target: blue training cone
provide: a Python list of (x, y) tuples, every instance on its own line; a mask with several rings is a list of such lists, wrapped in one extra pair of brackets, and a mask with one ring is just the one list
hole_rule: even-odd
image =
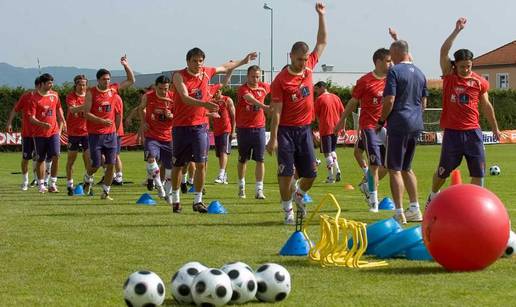
[(290, 237), (281, 249), (279, 254), (282, 256), (307, 256), (310, 248), (309, 242), (301, 231), (295, 231)]
[(76, 186), (73, 191), (73, 195), (76, 196), (83, 196), (85, 195), (84, 192), (82, 184), (80, 184)]
[(388, 197), (386, 197), (382, 199), (382, 200), (379, 204), (378, 209), (383, 210), (393, 210), (395, 209), (395, 205), (392, 199)]
[(210, 214), (226, 214), (227, 212), (226, 208), (217, 200), (215, 200), (210, 203), (207, 209), (207, 213)]
[(156, 205), (156, 201), (152, 198), (152, 196), (147, 193), (145, 193), (140, 196), (140, 197), (136, 202), (137, 204), (142, 205)]
[(195, 187), (192, 185), (188, 191), (188, 193), (194, 193), (195, 191)]
[(313, 202), (312, 198), (307, 194), (309, 193), (305, 193), (304, 197), (303, 198), (303, 202), (306, 203), (311, 203)]

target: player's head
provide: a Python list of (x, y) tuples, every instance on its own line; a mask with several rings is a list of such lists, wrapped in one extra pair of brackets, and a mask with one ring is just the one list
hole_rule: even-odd
[(306, 66), (309, 56), (309, 46), (304, 42), (300, 41), (293, 44), (290, 55), (291, 63), (291, 67), (295, 72), (299, 72), (303, 70)]
[(98, 84), (101, 89), (105, 89), (109, 86), (111, 77), (111, 74), (109, 70), (102, 68), (97, 71), (96, 76)]
[(74, 77), (74, 91), (77, 93), (82, 94), (86, 92), (87, 86), (87, 79), (85, 75), (78, 75)]
[(205, 53), (199, 48), (195, 47), (187, 52), (186, 58), (188, 70), (193, 73), (198, 73), (203, 66), (204, 65)]
[(454, 61), (453, 65), (454, 65), (457, 72), (460, 76), (466, 77), (470, 75), (472, 68), (473, 59), (474, 55), (473, 54), (470, 50), (466, 49), (458, 49), (454, 54)]
[(395, 65), (409, 58), (409, 47), (407, 42), (403, 40), (396, 40), (398, 41), (393, 42), (390, 47), (390, 52), (391, 58)]
[(35, 89), (39, 89), (39, 88), (41, 84), (40, 77), (38, 77), (40, 76), (36, 77), (34, 82), (35, 88)]
[(40, 85), (40, 89), (43, 91), (47, 91), (51, 89), (52, 88), (54, 79), (53, 76), (47, 73), (44, 74), (43, 74), (39, 77)]
[(170, 87), (170, 79), (167, 77), (163, 75), (160, 75), (155, 81), (155, 87), (157, 94), (163, 97), (164, 96), (165, 96), (168, 91)]
[(317, 97), (326, 91), (327, 91), (327, 83), (323, 81), (318, 81), (314, 86), (314, 92)]
[(376, 70), (384, 74), (386, 74), (392, 63), (390, 52), (388, 49), (384, 48), (379, 48), (381, 49), (376, 50), (373, 55), (373, 62), (375, 66), (375, 70)]
[(260, 80), (261, 80), (262, 76), (261, 68), (257, 65), (251, 65), (247, 70), (247, 81), (248, 85), (252, 86), (256, 86)]

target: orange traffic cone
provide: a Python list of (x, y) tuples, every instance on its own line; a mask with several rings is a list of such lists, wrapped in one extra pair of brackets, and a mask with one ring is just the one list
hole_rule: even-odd
[(354, 189), (353, 185), (348, 183), (349, 184), (344, 184), (344, 190), (354, 190)]
[(451, 185), (455, 185), (462, 184), (461, 174), (459, 169), (456, 169), (451, 172)]

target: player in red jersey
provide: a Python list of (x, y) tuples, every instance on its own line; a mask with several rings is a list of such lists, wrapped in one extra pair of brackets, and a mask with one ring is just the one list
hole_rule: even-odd
[(196, 162), (196, 170), (194, 182), (195, 191), (192, 209), (202, 214), (208, 211), (202, 200), (202, 189), (204, 185), (206, 170), (205, 165), (207, 158), (206, 146), (207, 134), (205, 123), (207, 110), (216, 112), (219, 106), (209, 101), (208, 88), (208, 83), (212, 76), (218, 73), (225, 73), (247, 63), (257, 57), (256, 53), (250, 53), (243, 60), (228, 62), (217, 68), (204, 66), (205, 54), (200, 48), (192, 48), (186, 55), (187, 67), (174, 73), (172, 78), (176, 94), (173, 134), (173, 159), (172, 188), (173, 212), (179, 213), (181, 209), (179, 194), (182, 167), (191, 161)]
[[(270, 154), (277, 151), (278, 161), (278, 179), (283, 209), (285, 213), (285, 224), (295, 224), (292, 206), (292, 198), (293, 198), (302, 216), (306, 214), (305, 204), (303, 198), (312, 185), (316, 177), (316, 161), (313, 148), (311, 125), (313, 110), (313, 93), (312, 72), (327, 44), (327, 37), (325, 21), (325, 4), (317, 3), (315, 8), (319, 18), (317, 41), (314, 49), (310, 54), (308, 45), (304, 42), (296, 42), (293, 46), (290, 54), (291, 64), (286, 66), (276, 77), (271, 86), (271, 111), (272, 115), (270, 140), (265, 147)], [(294, 166), (301, 179), (295, 191), (291, 189), (294, 173)]]
[(501, 133), (498, 127), (493, 107), (489, 100), (489, 82), (472, 70), (473, 53), (467, 49), (460, 49), (455, 52), (453, 62), (449, 59), (448, 55), (455, 39), (464, 28), (467, 22), (466, 18), (459, 18), (453, 31), (443, 44), (440, 53), (440, 64), (443, 75), (443, 101), (440, 125), (444, 129), (440, 162), (434, 175), (431, 192), (427, 200), (427, 206), (445, 182), (451, 171), (460, 165), (464, 156), (467, 161), (472, 184), (483, 186), (483, 179), (485, 171), (485, 153), (482, 134), (479, 121), (479, 108), (481, 109), (489, 124), (496, 139), (500, 138)]
[[(384, 141), (375, 131), (376, 125), (381, 115), (383, 91), (385, 86), (387, 73), (392, 63), (388, 48), (379, 48), (373, 55), (374, 70), (361, 77), (357, 82), (352, 92), (352, 96), (345, 111), (342, 115), (340, 122), (336, 127), (336, 131), (344, 128), (345, 120), (356, 108), (359, 103), (361, 108), (359, 122), (360, 133), (369, 162), (369, 170), (364, 172), (366, 177), (373, 176), (360, 185), (360, 188), (367, 197), (371, 212), (378, 212), (378, 197), (377, 190), (379, 178), (385, 176), (387, 170), (383, 167), (384, 145)], [(372, 186), (368, 188), (368, 181), (372, 181)]]
[(35, 94), (40, 86), (40, 81), (39, 76), (35, 79), (35, 89), (25, 93), (21, 96), (9, 114), (6, 124), (6, 132), (12, 132), (12, 122), (16, 113), (21, 113), (22, 121), (22, 129), (21, 133), (22, 141), (22, 150), (21, 171), (23, 179), (21, 186), (21, 190), (24, 191), (28, 190), (29, 184), (28, 163), (32, 159), (33, 163), (32, 167), (33, 169), (34, 177), (33, 182), (37, 183), (36, 162), (34, 152), (34, 142), (31, 130), (30, 118), (28, 114), (28, 110)]
[(116, 162), (117, 148), (118, 144), (116, 132), (122, 120), (120, 107), (123, 107), (118, 91), (134, 84), (135, 80), (134, 74), (128, 63), (126, 56), (121, 57), (121, 63), (126, 71), (127, 79), (120, 84), (110, 84), (111, 74), (107, 69), (101, 69), (96, 73), (97, 85), (89, 89), (86, 93), (85, 103), (81, 109), (85, 114), (87, 121), (88, 138), (90, 150), (91, 164), (84, 178), (84, 189), (87, 194), (91, 194), (91, 186), (94, 181), (93, 175), (101, 165), (103, 155), (105, 159), (106, 172), (103, 181), (103, 191), (101, 195), (101, 199), (105, 199), (112, 200), (109, 194), (113, 178), (114, 165)]
[[(172, 204), (169, 195), (171, 191), (172, 157), (172, 136), (173, 112), (173, 97), (169, 90), (170, 84), (170, 79), (164, 76), (159, 76), (155, 82), (155, 90), (145, 93), (142, 97), (139, 109), (141, 121), (145, 139), (144, 144), (145, 155), (147, 162), (147, 169), (148, 179), (153, 181), (158, 190), (159, 197), (166, 199), (169, 204)], [(160, 168), (157, 163), (160, 162), (165, 167), (165, 187), (163, 184), (160, 174)]]
[[(41, 85), (34, 97), (29, 109), (28, 113), (32, 127), (31, 131), (34, 138), (35, 150), (37, 154), (37, 169), (39, 184), (39, 192), (44, 193), (48, 191), (53, 193), (57, 193), (57, 180), (58, 164), (60, 152), (60, 135), (61, 131), (66, 130), (66, 124), (58, 94), (51, 90), (53, 85), (53, 77), (49, 74), (42, 74), (40, 78)], [(47, 157), (53, 161), (50, 172), (50, 182), (48, 190), (45, 186), (44, 182), (45, 166), (43, 163)]]
[(247, 161), (252, 159), (256, 162), (255, 173), (255, 199), (265, 199), (263, 182), (265, 171), (264, 157), (265, 149), (265, 111), (268, 111), (270, 107), (264, 103), (266, 97), (270, 91), (270, 84), (260, 81), (262, 77), (261, 67), (252, 64), (247, 71), (247, 82), (238, 88), (238, 102), (236, 108), (236, 120), (237, 136), (239, 156), (238, 164), (239, 190), (238, 194), (240, 198), (245, 198), (245, 178)]
[(314, 92), (317, 98), (315, 102), (314, 112), (319, 125), (319, 131), (321, 142), (321, 152), (325, 156), (328, 173), (326, 183), (340, 182), (341, 178), (340, 168), (337, 159), (336, 148), (338, 133), (334, 133), (334, 128), (339, 121), (344, 109), (343, 103), (339, 97), (332, 93), (328, 92), (326, 82), (321, 81), (314, 84)]
[(87, 86), (87, 78), (83, 75), (77, 75), (74, 79), (74, 91), (68, 94), (66, 98), (66, 103), (68, 108), (66, 120), (67, 120), (68, 134), (68, 155), (66, 168), (67, 178), (67, 190), (69, 196), (73, 196), (73, 166), (79, 150), (82, 150), (83, 154), (82, 157), (86, 171), (89, 168), (90, 162), (88, 139), (88, 133), (84, 116), (84, 112), (77, 110), (80, 110), (85, 101)]

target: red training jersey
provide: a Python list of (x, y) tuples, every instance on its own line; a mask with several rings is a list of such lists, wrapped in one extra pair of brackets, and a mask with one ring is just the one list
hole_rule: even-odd
[(91, 103), (90, 113), (100, 118), (109, 120), (113, 123), (109, 126), (105, 126), (102, 124), (89, 120), (87, 120), (87, 126), (88, 134), (108, 134), (116, 132), (115, 123), (115, 109), (119, 106), (117, 97), (119, 97), (115, 88), (110, 87), (107, 89), (102, 91), (97, 88), (99, 87), (94, 87), (90, 89), (92, 104)]
[(332, 93), (326, 92), (317, 97), (315, 104), (315, 114), (318, 120), (319, 126), (319, 130), (320, 136), (325, 136), (334, 134), (333, 130), (340, 119), (341, 115), (344, 111), (343, 103), (339, 97)]
[(478, 106), (481, 96), (489, 90), (489, 83), (481, 76), (473, 72), (467, 77), (462, 77), (455, 73), (450, 74), (443, 77), (443, 100), (440, 124), (442, 129), (469, 130), (479, 128), (479, 115)]
[(29, 111), (33, 102), (35, 95), (35, 91), (31, 91), (23, 94), (22, 95), (17, 102), (14, 107), (14, 112), (21, 112), (22, 120), (22, 126), (21, 137), (32, 137), (32, 133), (31, 129), (32, 125), (30, 122), (30, 118)]
[(213, 131), (215, 136), (221, 135), (225, 133), (231, 133), (232, 129), (231, 123), (231, 119), (229, 107), (229, 97), (222, 95), (219, 101), (214, 98), (211, 101), (218, 104), (219, 108), (218, 113), (221, 118), (213, 118)]
[(236, 106), (236, 128), (261, 128), (265, 127), (265, 116), (263, 108), (256, 106), (248, 101), (243, 97), (249, 94), (264, 105), (264, 101), (267, 95), (270, 91), (270, 84), (259, 82), (255, 88), (251, 88), (247, 83), (239, 87), (237, 95), (238, 102)]
[(362, 129), (376, 128), (377, 123), (381, 116), (382, 108), (382, 103), (383, 93), (386, 82), (386, 77), (382, 78), (375, 77), (375, 73), (371, 72), (359, 78), (352, 92), (352, 97), (356, 99), (360, 102), (360, 108), (361, 106), (359, 121), (359, 128)]
[(52, 126), (48, 129), (37, 125), (32, 125), (31, 131), (33, 137), (49, 137), (58, 133), (59, 133), (59, 126), (57, 120), (57, 112), (61, 112), (61, 103), (59, 97), (57, 93), (53, 91), (49, 91), (46, 95), (43, 96), (36, 92), (33, 97), (33, 103), (30, 104), (29, 112), (28, 112), (31, 117), (34, 116), (38, 120), (49, 124)]
[[(73, 113), (68, 109), (66, 118), (67, 126), (67, 131), (69, 136), (86, 136), (88, 133), (86, 126), (86, 120), (84, 116), (84, 112)], [(72, 92), (67, 95), (66, 99), (66, 103), (68, 108), (73, 107), (77, 107), (83, 105), (85, 101), (85, 96), (80, 96), (75, 93), (76, 92)]]
[(167, 142), (172, 141), (172, 134), (171, 130), (173, 125), (173, 119), (166, 118), (166, 111), (174, 112), (174, 102), (170, 92), (169, 91), (165, 97), (159, 97), (154, 90), (145, 94), (147, 101), (145, 117), (145, 121), (148, 127), (148, 129), (144, 132), (144, 136), (155, 140)]
[[(187, 71), (187, 68), (177, 72), (181, 75), (190, 97), (204, 101), (209, 101), (208, 82), (216, 72), (215, 67), (203, 67), (197, 75), (193, 75)], [(178, 94), (175, 103), (174, 126), (192, 126), (204, 124), (206, 123), (206, 116), (207, 110), (203, 107), (189, 105), (183, 102), (181, 97)]]
[(279, 126), (300, 126), (309, 125), (312, 121), (314, 103), (312, 74), (313, 70), (318, 61), (318, 53), (312, 52), (309, 56), (305, 69), (299, 74), (293, 74), (288, 67), (284, 68), (275, 78), (271, 85), (271, 89), (272, 103), (283, 103)]

